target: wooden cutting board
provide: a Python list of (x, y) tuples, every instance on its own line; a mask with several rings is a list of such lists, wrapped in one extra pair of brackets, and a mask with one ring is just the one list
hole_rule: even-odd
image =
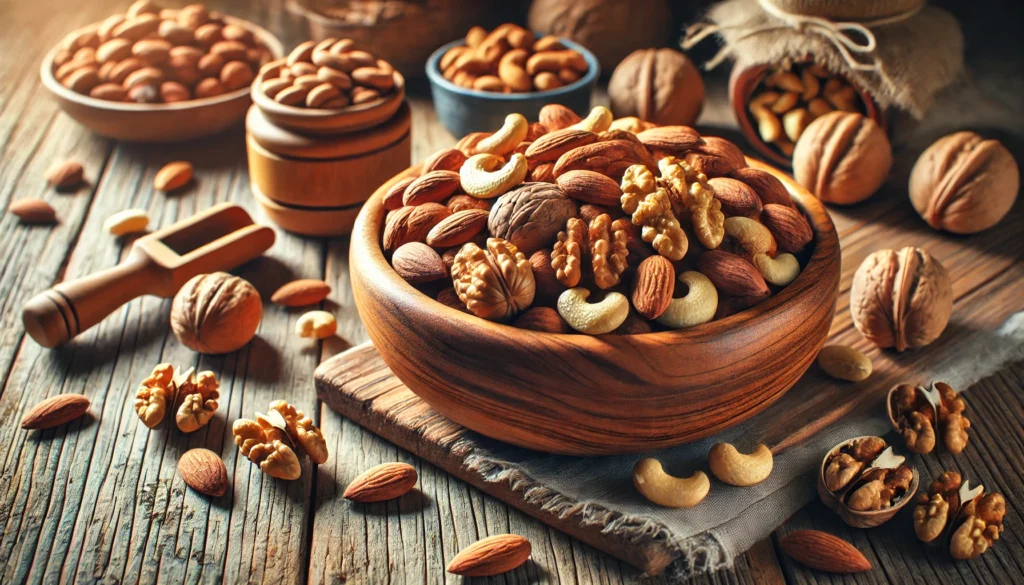
[[(926, 383), (920, 372), (939, 370), (952, 355), (970, 351), (977, 332), (996, 330), (1011, 313), (1024, 310), (1022, 247), (1011, 226), (1020, 225), (1023, 206), (1019, 205), (998, 228), (969, 238), (956, 238), (932, 232), (918, 219), (904, 199), (895, 199), (864, 208), (831, 212), (842, 237), (843, 268), (841, 291), (829, 342), (854, 346), (871, 356), (875, 370), (868, 380), (855, 384), (830, 380), (816, 367), (812, 367), (793, 390), (765, 412), (751, 420), (751, 437), (770, 445), (776, 454), (804, 441), (833, 422), (856, 411), (884, 412), (883, 397), (890, 387), (901, 382)], [(495, 497), (548, 524), (652, 574), (660, 573), (678, 554), (653, 536), (630, 540), (601, 532), (600, 527), (585, 526), (577, 514), (563, 518), (526, 501), (520, 488), (507, 481), (490, 481), (481, 473), (470, 470), (466, 462), (495, 442), (443, 418), (395, 378), (372, 344), (363, 343), (322, 363), (314, 375), (319, 398), (335, 411)], [(867, 343), (852, 326), (848, 308), (850, 282), (857, 267), (868, 254), (883, 247), (897, 248), (908, 245), (924, 247), (946, 267), (953, 281), (955, 301), (953, 321), (937, 342), (925, 349), (906, 352), (881, 351)]]

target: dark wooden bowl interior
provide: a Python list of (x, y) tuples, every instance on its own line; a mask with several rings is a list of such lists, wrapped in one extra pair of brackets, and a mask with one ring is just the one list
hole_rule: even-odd
[(484, 435), (521, 446), (554, 453), (588, 455), (646, 451), (696, 440), (743, 422), (772, 404), (802, 376), (826, 339), (834, 312), (840, 273), (839, 245), (835, 228), (820, 201), (779, 171), (750, 159), (749, 165), (770, 171), (784, 181), (812, 225), (815, 236), (814, 248), (800, 276), (777, 295), (746, 311), (691, 329), (633, 335), (596, 336), (540, 333), (490, 322), (445, 306), (403, 281), (388, 264), (379, 242), (385, 213), (381, 196), (392, 183), (419, 170), (411, 168), (382, 186), (368, 201), (356, 221), (349, 250), (354, 297), (369, 334), (384, 359), (402, 382), (446, 417)]

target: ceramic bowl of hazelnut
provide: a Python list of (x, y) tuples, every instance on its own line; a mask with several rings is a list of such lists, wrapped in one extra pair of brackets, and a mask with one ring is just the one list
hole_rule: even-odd
[(834, 312), (841, 271), (837, 233), (820, 201), (780, 171), (744, 157), (734, 144), (684, 126), (639, 128), (635, 119), (612, 120), (610, 111), (599, 106), (583, 119), (563, 106), (548, 105), (535, 123), (516, 113), (491, 132), (472, 134), (384, 184), (365, 204), (352, 233), (350, 264), (355, 301), (371, 338), (396, 376), (440, 413), (484, 435), (529, 448), (564, 454), (604, 454), (645, 451), (692, 441), (740, 423), (772, 404), (802, 376), (826, 339)]
[(599, 62), (591, 52), (579, 44), (553, 36), (540, 37), (518, 25), (507, 23), (488, 31), (478, 26), (471, 29), (464, 38), (442, 46), (432, 54), (426, 65), (434, 106), (443, 125), (456, 137), (501, 126), (506, 115), (516, 112), (534, 120), (544, 105), (551, 103), (563, 104), (580, 115), (589, 111), (591, 94), (600, 72)]
[(41, 66), (41, 80), (69, 116), (98, 134), (120, 140), (148, 142), (181, 141), (214, 134), (240, 122), (250, 104), (249, 86), (261, 66), (283, 54), (282, 45), (271, 33), (251, 23), (215, 12), (198, 3), (179, 9), (166, 9), (149, 0), (137, 0), (126, 11), (72, 32), (46, 55)]

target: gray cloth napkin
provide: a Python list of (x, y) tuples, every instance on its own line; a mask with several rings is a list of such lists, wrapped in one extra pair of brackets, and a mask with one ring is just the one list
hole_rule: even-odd
[[(575, 457), (549, 455), (486, 440), (467, 461), (468, 467), (490, 481), (510, 483), (529, 500), (562, 517), (577, 516), (583, 524), (602, 526), (604, 531), (626, 536), (654, 536), (681, 555), (666, 573), (681, 578), (730, 566), (734, 558), (762, 539), (815, 497), (816, 473), (822, 457), (834, 445), (854, 436), (884, 434), (891, 429), (883, 411), (866, 416), (849, 417), (776, 456), (772, 475), (759, 485), (745, 488), (732, 487), (713, 480), (711, 492), (703, 502), (691, 509), (666, 509), (647, 502), (632, 486), (631, 471), (639, 456)], [(998, 331), (977, 331), (958, 343), (936, 344), (914, 364), (918, 380), (943, 380), (961, 390), (1015, 361), (1024, 359), (1024, 311), (1012, 315)], [(687, 475), (706, 466), (707, 455), (712, 444), (722, 441), (745, 445), (758, 441), (750, 429), (763, 428), (777, 410), (787, 408), (787, 401), (800, 400), (799, 385), (762, 414), (741, 425), (708, 439), (648, 454), (662, 461), (667, 471), (676, 475)]]

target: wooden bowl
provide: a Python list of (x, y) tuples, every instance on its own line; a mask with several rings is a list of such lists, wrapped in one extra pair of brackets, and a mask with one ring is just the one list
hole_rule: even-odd
[(563, 45), (583, 55), (588, 64), (588, 71), (582, 78), (573, 83), (552, 90), (520, 93), (497, 93), (464, 88), (453, 83), (444, 78), (439, 68), (440, 59), (451, 48), (464, 45), (466, 41), (462, 39), (444, 45), (432, 54), (426, 65), (426, 73), (430, 83), (433, 103), (440, 122), (455, 136), (464, 136), (475, 131), (493, 131), (501, 127), (507, 114), (520, 113), (529, 120), (537, 120), (540, 109), (545, 105), (555, 103), (567, 106), (582, 117), (590, 112), (591, 94), (600, 73), (600, 66), (595, 56), (583, 46), (562, 38)]
[(487, 321), (437, 303), (404, 281), (389, 265), (380, 247), (385, 212), (381, 197), (393, 183), (419, 171), (414, 167), (381, 186), (364, 206), (353, 230), (350, 252), (350, 271), (355, 301), (369, 335), (387, 363), (402, 382), (444, 416), (483, 435), (525, 447), (556, 453), (586, 455), (647, 451), (696, 440), (743, 422), (772, 404), (802, 376), (825, 341), (833, 318), (840, 277), (840, 252), (836, 230), (820, 201), (781, 172), (748, 158), (749, 165), (769, 171), (784, 182), (811, 223), (816, 244), (801, 275), (783, 291), (755, 307), (720, 320), (684, 330), (632, 335), (551, 334), (535, 332)]
[[(771, 162), (788, 167), (792, 167), (792, 159), (762, 140), (747, 110), (747, 105), (752, 94), (769, 72), (768, 64), (747, 67), (737, 64), (732, 68), (729, 83), (729, 95), (731, 104), (742, 133), (753, 148)], [(865, 91), (855, 86), (865, 108), (865, 115), (875, 121), (884, 131), (887, 127), (885, 113)]]
[[(94, 98), (75, 92), (61, 85), (53, 75), (53, 61), (64, 41), (47, 53), (41, 65), (40, 73), (43, 84), (56, 98), (62, 110), (75, 120), (99, 135), (119, 140), (138, 142), (176, 142), (216, 134), (234, 125), (242, 120), (251, 102), (248, 88), (243, 88), (218, 96), (167, 104), (143, 104), (116, 102)], [(250, 22), (224, 15), (224, 21), (249, 29), (277, 59), (283, 55), (283, 47), (279, 40), (268, 31)], [(100, 23), (95, 23), (70, 33), (66, 38), (72, 38), (84, 32), (96, 29)]]
[(276, 125), (305, 134), (318, 135), (333, 135), (362, 130), (379, 125), (392, 118), (405, 101), (405, 79), (398, 71), (394, 72), (395, 87), (391, 93), (371, 102), (334, 109), (307, 108), (280, 104), (258, 89), (260, 85), (285, 60), (281, 59), (263, 66), (250, 88), (253, 101), (266, 117)]

